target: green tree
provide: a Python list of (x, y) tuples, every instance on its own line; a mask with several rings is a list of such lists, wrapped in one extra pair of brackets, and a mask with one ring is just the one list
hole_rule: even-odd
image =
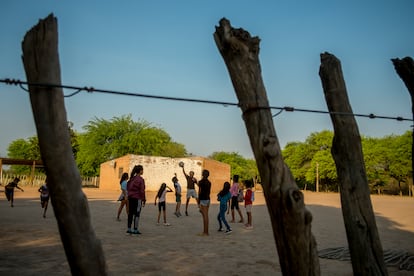
[(214, 160), (222, 162), (230, 165), (231, 169), (231, 174), (232, 176), (236, 174), (240, 176), (240, 180), (242, 181), (247, 179), (251, 179), (255, 180), (258, 175), (258, 171), (255, 160), (245, 158), (239, 154), (235, 152), (227, 153), (229, 152), (214, 152), (208, 157)]
[(79, 136), (79, 150), (77, 156), (77, 161), (81, 174), (87, 176), (94, 176), (99, 175), (99, 170), (100, 164), (109, 160), (128, 154), (135, 154), (161, 156), (176, 157), (186, 156), (186, 151), (183, 145), (172, 141), (171, 137), (163, 130), (153, 126), (145, 120), (134, 122), (129, 114), (119, 117), (115, 117), (110, 120), (95, 118), (82, 128), (87, 131)]
[[(35, 160), (39, 160), (41, 159), (39, 146), (37, 137), (34, 136), (27, 139), (28, 140), (22, 139), (18, 139), (10, 143), (8, 147), (8, 157), (16, 159)], [(10, 167), (12, 172), (18, 174), (28, 174), (31, 170), (30, 166), (14, 165)]]

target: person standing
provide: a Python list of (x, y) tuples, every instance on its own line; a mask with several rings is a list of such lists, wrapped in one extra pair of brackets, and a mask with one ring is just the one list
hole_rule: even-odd
[(223, 231), (223, 224), (225, 225), (226, 229), (225, 233), (228, 234), (232, 232), (232, 230), (227, 222), (225, 215), (228, 208), (230, 204), (231, 196), (232, 198), (230, 191), (230, 184), (229, 182), (225, 182), (223, 186), (223, 189), (218, 193), (217, 198), (220, 203), (219, 212), (217, 217), (219, 225), (219, 227), (218, 231), (221, 232)]
[(20, 186), (19, 188), (18, 184), (20, 180), (20, 179), (16, 177), (14, 180), (5, 186), (5, 190), (4, 190), (7, 200), (10, 201), (11, 207), (14, 207), (14, 189), (16, 188), (24, 192), (24, 191)]
[(232, 196), (231, 201), (231, 212), (232, 218), (231, 222), (235, 223), (235, 214), (234, 209), (236, 209), (240, 217), (240, 223), (243, 223), (244, 221), (242, 213), (239, 207), (239, 205), (238, 196), (240, 187), (238, 182), (239, 180), (239, 175), (234, 175), (233, 178), (233, 183), (230, 189), (230, 192)]
[(245, 225), (246, 229), (253, 229), (252, 222), (252, 206), (254, 199), (254, 192), (252, 191), (253, 183), (251, 180), (246, 180), (245, 183), (247, 189), (245, 195), (245, 206), (247, 217), (247, 222)]
[(49, 197), (49, 190), (47, 186), (47, 177), (45, 181), (45, 183), (37, 190), (40, 192), (40, 196), (41, 206), (44, 210), (43, 213), (43, 218), (46, 218), (46, 212), (48, 207)]
[(166, 220), (166, 196), (167, 192), (172, 192), (172, 189), (165, 184), (167, 183), (162, 183), (158, 192), (155, 198), (154, 206), (155, 205), (157, 204), (157, 197), (158, 199), (158, 207), (159, 211), (158, 215), (157, 224), (158, 226), (160, 222), (161, 212), (163, 212), (164, 227), (165, 226), (170, 226), (170, 225)]
[[(145, 187), (145, 182), (142, 177), (143, 171), (143, 165), (135, 165), (130, 175), (130, 179), (127, 184), (127, 192), (129, 208), (128, 214), (127, 233), (130, 234), (142, 234), (138, 229), (140, 216), (142, 208), (144, 207), (146, 202)], [(133, 230), (131, 227), (133, 224)]]
[(125, 205), (125, 209), (128, 216), (129, 211), (128, 208), (127, 183), (129, 178), (128, 173), (123, 173), (120, 180), (121, 193), (119, 197), (118, 201), (122, 202), (121, 203), (118, 209), (117, 217), (117, 221), (120, 221), (120, 216), (123, 208)]
[(176, 205), (175, 213), (174, 214), (178, 217), (182, 216), (181, 215), (180, 209), (181, 207), (181, 186), (179, 182), (178, 183), (178, 179), (175, 175), (172, 179), (172, 180), (174, 187), (175, 191)]
[(209, 221), (208, 214), (210, 202), (211, 183), (208, 179), (209, 175), (209, 171), (205, 169), (202, 172), (202, 178), (199, 182), (198, 184), (199, 190), (198, 199), (198, 203), (203, 220), (203, 232), (199, 235), (204, 236), (208, 236), (209, 234)]
[(198, 201), (197, 194), (195, 189), (195, 185), (197, 184), (197, 180), (194, 176), (194, 172), (192, 171), (189, 172), (189, 176), (188, 174), (186, 174), (184, 167), (184, 163), (180, 163), (181, 168), (182, 166), (183, 173), (186, 178), (187, 182), (187, 194), (185, 213), (187, 217), (188, 215), (188, 205), (191, 197), (192, 197), (197, 201)]

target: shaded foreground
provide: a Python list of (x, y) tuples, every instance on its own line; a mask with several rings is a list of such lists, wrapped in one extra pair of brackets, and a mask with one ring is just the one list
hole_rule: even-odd
[[(140, 232), (144, 233), (139, 236), (126, 235), (126, 215), (124, 210), (120, 222), (116, 221), (118, 191), (101, 191), (97, 189), (83, 189), (89, 201), (93, 226), (97, 236), (101, 240), (110, 275), (166, 275), (282, 275), (279, 264), (270, 221), (263, 195), (257, 192), (253, 206), (253, 230), (245, 230), (240, 222), (231, 224), (234, 232), (228, 235), (217, 232), (216, 216), (219, 208), (214, 196), (210, 208), (210, 237), (197, 236), (202, 230), (202, 219), (193, 199), (190, 199), (189, 216), (175, 217), (173, 213), (175, 206), (173, 193), (167, 194), (167, 220), (172, 226), (156, 225), (158, 208), (152, 203), (156, 193), (147, 193), (148, 202), (142, 213)], [(15, 207), (11, 209), (2, 192), (0, 198), (0, 223), (1, 227), (0, 244), (0, 275), (34, 275), (45, 273), (52, 275), (71, 275), (61, 242), (52, 208), (48, 209), (47, 218), (43, 219), (37, 189), (25, 188), (25, 192), (17, 191), (15, 195)], [(384, 249), (402, 250), (414, 253), (414, 199), (389, 196), (371, 196), (381, 241)], [(305, 203), (314, 216), (313, 231), (320, 249), (348, 246), (340, 206), (339, 194), (333, 194), (305, 192)], [(349, 262), (325, 259), (320, 259), (321, 275), (352, 275), (352, 267)], [(387, 267), (390, 275), (413, 275), (413, 272), (401, 271), (394, 267)]]

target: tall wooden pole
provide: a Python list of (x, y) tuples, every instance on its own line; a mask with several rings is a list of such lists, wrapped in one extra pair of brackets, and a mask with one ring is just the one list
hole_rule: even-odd
[[(107, 270), (102, 247), (100, 242), (96, 237), (91, 224), (88, 202), (81, 188), (81, 180), (72, 151), (62, 89), (30, 85), (29, 87), (31, 103), (37, 131), (42, 159), (46, 170), (52, 203), (62, 241), (71, 270), (72, 275), (107, 275)], [(57, 20), (52, 14), (42, 20), (26, 34), (22, 43), (24, 68), (25, 68), (28, 83), (54, 84), (61, 85), (60, 66), (58, 51), (58, 39)]]
[(284, 162), (281, 153), (281, 149), (277, 138), (264, 84), (262, 79), (259, 58), (259, 38), (251, 37), (249, 33), (241, 29), (235, 29), (231, 27), (230, 22), (226, 19), (221, 19), (214, 35), (216, 44), (224, 60), (230, 75), (235, 91), (237, 95), (245, 124), (261, 178), (267, 206), (269, 211), (281, 269), (284, 275), (320, 275), (320, 270), (316, 242), (311, 230), (312, 215), (305, 207), (303, 194), (298, 188), (290, 171)]
[[(403, 81), (405, 84), (408, 90), (411, 97), (412, 107), (412, 115), (414, 120), (414, 60), (410, 57), (406, 57), (402, 59), (394, 58), (396, 59), (391, 59), (393, 63), (395, 69), (397, 73)], [(414, 130), (413, 128), (412, 138), (413, 136), (412, 151), (412, 173), (411, 177), (414, 181), (413, 175), (414, 171), (414, 161), (413, 157), (414, 151)]]
[(334, 129), (334, 135), (332, 147), (332, 154), (336, 165), (340, 189), (340, 193), (342, 209), (349, 247), (354, 275), (387, 275), (387, 272), (383, 256), (382, 246), (380, 241), (370, 197), (370, 192), (368, 184), (362, 150), (361, 140), (358, 128), (354, 116), (350, 115), (352, 111), (349, 101), (340, 62), (336, 57), (328, 53), (321, 54), (321, 62), (319, 74), (321, 79), (325, 97), (327, 103)]

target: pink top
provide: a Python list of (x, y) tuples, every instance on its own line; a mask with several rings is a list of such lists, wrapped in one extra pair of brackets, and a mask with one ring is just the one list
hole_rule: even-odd
[(237, 196), (239, 191), (239, 184), (236, 182), (234, 182), (230, 189), (230, 192), (232, 196)]

